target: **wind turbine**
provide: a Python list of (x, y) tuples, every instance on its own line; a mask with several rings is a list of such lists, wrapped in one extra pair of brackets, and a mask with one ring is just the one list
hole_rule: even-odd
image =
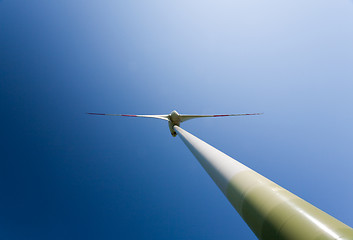
[(115, 114), (95, 113), (88, 113), (86, 114), (96, 115), (117, 116), (134, 117), (153, 118), (160, 119), (168, 121), (170, 131), (173, 137), (176, 137), (177, 134), (175, 130), (174, 131), (174, 126), (180, 126), (180, 122), (181, 123), (185, 121), (197, 118), (212, 117), (216, 117), (237, 116), (258, 115), (264, 114), (262, 113), (241, 114), (230, 114), (210, 115), (195, 115), (179, 114), (177, 111), (173, 110), (170, 114), (166, 115), (139, 115), (119, 114)]
[(88, 113), (95, 115), (122, 116), (155, 118), (169, 121), (170, 132), (174, 137), (178, 134), (182, 140), (221, 190), (230, 202), (257, 237), (262, 240), (326, 240), (330, 239), (341, 240), (353, 240), (353, 229), (326, 213), (249, 168), (186, 131), (180, 127), (180, 123), (194, 118), (207, 117), (241, 116), (248, 115), (259, 115), (263, 113), (241, 114), (209, 115), (183, 115), (173, 111), (168, 115), (134, 115), (116, 114)]

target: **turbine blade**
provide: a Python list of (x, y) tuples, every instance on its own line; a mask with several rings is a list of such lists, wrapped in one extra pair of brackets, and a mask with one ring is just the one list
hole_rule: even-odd
[(219, 117), (236, 116), (241, 116), (256, 115), (260, 115), (264, 113), (249, 113), (247, 114), (226, 114), (210, 115), (187, 115), (183, 114), (179, 115), (180, 121), (183, 122), (192, 119), (196, 118), (211, 117)]
[(100, 115), (111, 116), (115, 116), (132, 117), (139, 117), (150, 118), (154, 118), (158, 119), (167, 120), (168, 122), (169, 118), (168, 120), (168, 115), (138, 115), (122, 114), (114, 114), (98, 113), (88, 113), (86, 114), (95, 115)]

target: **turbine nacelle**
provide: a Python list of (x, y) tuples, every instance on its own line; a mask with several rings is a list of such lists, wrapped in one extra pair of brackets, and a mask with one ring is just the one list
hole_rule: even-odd
[(169, 121), (168, 122), (169, 128), (172, 136), (175, 137), (177, 136), (177, 134), (175, 130), (174, 131), (174, 127), (175, 125), (180, 126), (180, 121), (181, 123), (180, 116), (177, 111), (173, 110), (168, 116)]
[(237, 116), (256, 115), (260, 115), (264, 113), (239, 114), (229, 114), (209, 115), (192, 115), (180, 114), (176, 111), (174, 110), (168, 115), (138, 115), (118, 114), (114, 114), (94, 113), (89, 113), (87, 114), (96, 115), (119, 116), (132, 117), (156, 118), (168, 121), (170, 131), (172, 136), (175, 137), (177, 134), (175, 130), (174, 131), (174, 126), (180, 126), (180, 122), (181, 123), (188, 120), (196, 118), (209, 117), (216, 117)]

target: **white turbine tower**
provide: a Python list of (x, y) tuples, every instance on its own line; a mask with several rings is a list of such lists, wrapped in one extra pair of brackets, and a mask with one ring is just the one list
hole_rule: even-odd
[(174, 111), (168, 115), (135, 115), (113, 114), (89, 113), (95, 115), (122, 116), (156, 118), (166, 120), (169, 122), (170, 131), (173, 136), (179, 135), (182, 140), (221, 190), (233, 206), (259, 239), (266, 240), (326, 240), (330, 239), (341, 240), (353, 240), (353, 229), (278, 185), (232, 158), (184, 130), (180, 127), (180, 123), (190, 119), (204, 117), (242, 116), (247, 115), (259, 115), (262, 113), (244, 114), (206, 115), (182, 115)]

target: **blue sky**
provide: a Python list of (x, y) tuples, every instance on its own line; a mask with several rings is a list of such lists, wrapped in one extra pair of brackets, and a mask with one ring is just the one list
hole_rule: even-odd
[(351, 1), (281, 1), (275, 0), (225, 1), (31, 1), (1, 0), (0, 5), (0, 103), (1, 107), (0, 184), (0, 234), (2, 239), (239, 239), (257, 239), (179, 138), (171, 138), (166, 122), (150, 119), (117, 118), (85, 115), (85, 112), (140, 114), (166, 114), (175, 109), (180, 113), (195, 114), (265, 112), (262, 116), (194, 120), (184, 123), (183, 128), (349, 225), (353, 226), (352, 208), (353, 196), (352, 108), (353, 96), (353, 6)]

